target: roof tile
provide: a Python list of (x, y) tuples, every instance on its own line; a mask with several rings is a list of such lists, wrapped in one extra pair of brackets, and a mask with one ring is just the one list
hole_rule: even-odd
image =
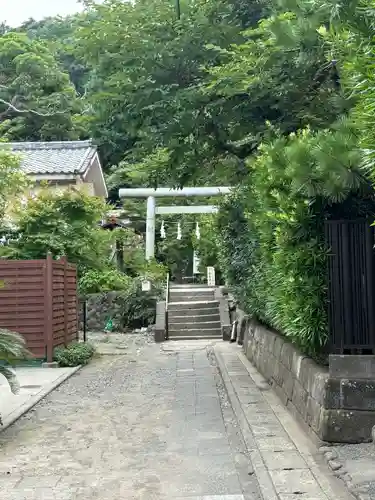
[(57, 142), (20, 142), (0, 143), (0, 149), (10, 149), (15, 153), (21, 155), (21, 166), (25, 173), (32, 175), (40, 175), (47, 174), (51, 175), (66, 174), (77, 174), (85, 172), (97, 150), (91, 141), (61, 141)]

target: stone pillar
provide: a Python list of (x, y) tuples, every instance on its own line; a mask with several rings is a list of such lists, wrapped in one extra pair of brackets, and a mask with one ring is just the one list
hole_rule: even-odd
[(155, 254), (155, 208), (156, 204), (155, 203), (155, 199), (152, 195), (147, 198), (147, 207), (146, 230), (146, 260), (150, 260), (154, 258)]
[(329, 355), (329, 377), (327, 383), (325, 407), (326, 418), (325, 423), (328, 430), (326, 440), (336, 442), (363, 442), (371, 440), (372, 428), (375, 424), (375, 355)]

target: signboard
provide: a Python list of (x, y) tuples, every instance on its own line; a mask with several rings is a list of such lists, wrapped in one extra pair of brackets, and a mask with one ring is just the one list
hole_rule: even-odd
[(216, 285), (215, 267), (207, 267), (207, 282), (208, 286), (212, 286), (212, 287)]
[(142, 290), (143, 292), (147, 292), (151, 291), (151, 282), (147, 280), (142, 282)]
[(200, 259), (196, 251), (194, 251), (193, 258), (193, 274), (199, 274)]

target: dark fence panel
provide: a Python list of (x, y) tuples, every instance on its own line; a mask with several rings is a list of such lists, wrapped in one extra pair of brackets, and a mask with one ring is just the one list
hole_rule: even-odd
[(61, 345), (67, 345), (78, 338), (77, 274), (75, 265), (68, 263), (65, 258), (55, 261), (49, 254), (45, 260), (6, 260), (0, 259), (0, 298), (0, 328), (7, 328), (23, 335), (31, 354), (36, 358), (52, 361), (54, 348)]
[(325, 226), (326, 240), (329, 249), (328, 268), (328, 302), (330, 337), (330, 352), (342, 354), (369, 353), (375, 352), (375, 324), (374, 320), (375, 298), (374, 228), (369, 220), (341, 220), (339, 221), (327, 221)]

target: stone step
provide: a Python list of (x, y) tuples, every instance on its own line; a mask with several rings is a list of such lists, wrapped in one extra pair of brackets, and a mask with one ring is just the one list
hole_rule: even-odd
[(186, 295), (182, 296), (172, 295), (170, 297), (170, 303), (174, 303), (197, 302), (214, 301), (215, 298), (213, 294), (211, 295)]
[(214, 323), (213, 322), (185, 323), (169, 323), (169, 328), (175, 331), (196, 330), (204, 330), (211, 329), (220, 330), (221, 326), (221, 325), (220, 321), (218, 321)]
[(169, 318), (197, 317), (210, 316), (214, 315), (215, 316), (219, 315), (219, 310), (218, 306), (214, 306), (214, 307), (194, 309), (189, 308), (183, 309), (169, 309)]
[(187, 310), (194, 310), (205, 309), (209, 308), (211, 309), (215, 307), (218, 308), (219, 304), (218, 301), (192, 301), (188, 302), (170, 302), (168, 305), (168, 310), (172, 311)]
[(201, 314), (202, 310), (204, 312), (206, 311), (201, 309), (198, 315), (192, 315), (188, 314), (179, 316), (179, 313), (169, 314), (169, 324), (178, 324), (182, 323), (186, 324), (190, 324), (194, 323), (194, 324), (203, 322), (204, 323), (209, 322), (213, 323), (220, 322), (220, 313), (216, 310), (210, 314)]
[(171, 290), (190, 289), (195, 289), (193, 290), (200, 289), (206, 289), (213, 290), (216, 288), (214, 287), (202, 284), (177, 284), (171, 283)]
[(215, 292), (215, 288), (211, 287), (197, 286), (187, 286), (181, 285), (183, 286), (175, 287), (171, 287), (170, 290), (171, 293), (182, 293), (180, 294), (192, 292), (193, 293), (213, 293)]
[(178, 339), (209, 338), (221, 338), (222, 334), (220, 329), (215, 329), (212, 328), (208, 329), (199, 329), (181, 330), (169, 329), (169, 339), (178, 338)]
[(221, 339), (222, 337), (221, 333), (218, 335), (189, 335), (169, 336), (169, 340), (171, 341), (188, 340), (200, 340), (213, 339), (213, 340), (217, 339)]

